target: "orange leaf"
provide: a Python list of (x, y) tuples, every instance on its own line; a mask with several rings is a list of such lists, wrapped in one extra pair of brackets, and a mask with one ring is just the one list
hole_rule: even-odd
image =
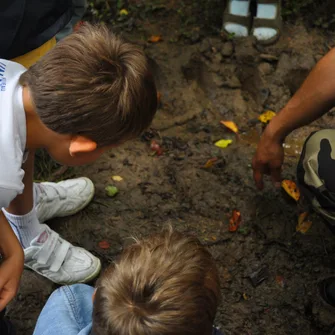
[(161, 35), (152, 35), (148, 40), (148, 42), (155, 43), (159, 42), (163, 40)]
[(234, 209), (232, 215), (232, 216), (229, 221), (229, 231), (231, 232), (235, 232), (238, 228), (241, 222), (241, 214), (238, 210)]
[(276, 281), (278, 285), (280, 285), (283, 289), (285, 286), (285, 281), (283, 277), (279, 275), (276, 276)]
[(101, 241), (98, 243), (98, 244), (101, 249), (109, 249), (110, 247), (110, 243), (105, 240)]
[(300, 214), (298, 218), (298, 225), (301, 225), (306, 219), (309, 213), (308, 212), (304, 212)]
[(297, 225), (296, 230), (298, 232), (300, 232), (304, 234), (309, 230), (312, 224), (312, 221), (305, 221), (300, 224), (302, 225)]
[(284, 190), (285, 190), (287, 194), (293, 198), (294, 200), (298, 201), (300, 197), (300, 192), (295, 182), (294, 182), (290, 180), (283, 180), (281, 185)]
[(232, 121), (220, 121), (221, 125), (222, 124), (229, 129), (235, 133), (238, 133), (238, 128), (236, 124)]
[(216, 162), (216, 161), (219, 159), (215, 157), (210, 159), (209, 159), (203, 167), (205, 168), (209, 168), (213, 166)]
[(298, 218), (298, 223), (296, 227), (296, 231), (305, 234), (310, 228), (313, 222), (306, 220), (308, 216), (309, 213), (308, 212), (304, 212), (300, 214)]

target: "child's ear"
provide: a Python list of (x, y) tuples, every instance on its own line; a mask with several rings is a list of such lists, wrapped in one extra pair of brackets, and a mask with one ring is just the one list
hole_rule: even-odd
[(71, 140), (69, 148), (69, 152), (71, 156), (74, 156), (79, 153), (86, 153), (94, 151), (97, 147), (97, 145), (94, 141), (87, 138), (83, 136), (74, 136)]

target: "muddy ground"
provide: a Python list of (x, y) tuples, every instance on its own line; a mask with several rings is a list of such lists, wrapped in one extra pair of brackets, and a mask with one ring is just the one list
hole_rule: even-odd
[[(161, 96), (161, 106), (151, 128), (155, 130), (106, 154), (92, 165), (67, 171), (58, 177), (71, 176), (88, 176), (96, 184), (96, 196), (90, 205), (79, 214), (69, 218), (52, 220), (49, 225), (70, 242), (86, 248), (101, 258), (105, 267), (122, 250), (122, 246), (129, 241), (129, 236), (144, 236), (162, 229), (164, 225), (171, 224), (178, 230), (195, 234), (208, 245), (218, 265), (222, 283), (222, 303), (218, 311), (216, 324), (228, 335), (250, 334), (255, 335), (309, 334), (316, 335), (330, 334), (335, 324), (335, 314), (323, 305), (319, 299), (316, 287), (318, 280), (335, 272), (335, 239), (316, 215), (312, 217), (313, 225), (305, 235), (296, 232), (297, 206), (280, 190), (275, 190), (269, 183), (263, 192), (257, 191), (252, 180), (251, 161), (262, 127), (257, 118), (267, 107), (279, 112), (315, 64), (334, 44), (334, 34), (308, 28), (300, 22), (292, 24), (286, 23), (282, 37), (276, 45), (267, 48), (256, 46), (251, 38), (241, 40), (225, 36), (219, 33), (206, 35), (194, 21), (188, 26), (187, 35), (180, 27), (180, 14), (175, 6), (157, 12), (155, 21), (140, 16), (131, 22), (126, 21), (123, 26), (126, 36), (141, 44), (151, 59)], [(34, 273), (25, 270), (20, 291), (16, 299), (9, 307), (9, 312), (21, 335), (30, 335), (39, 313), (48, 296), (57, 286)], [(332, 112), (312, 125), (294, 132), (287, 141), (286, 155), (283, 176), (288, 179), (295, 179), (295, 168), (304, 138), (313, 130), (335, 126)], [(234, 208), (242, 213), (242, 225), (235, 234), (228, 231), (230, 214)], [(255, 288), (248, 276), (264, 266), (268, 267), (268, 277)], [(241, 130), (237, 137), (221, 125), (220, 120), (235, 121)], [(164, 148), (163, 156), (153, 156), (150, 147), (151, 136)], [(113, 183), (121, 192), (114, 198), (107, 198), (104, 188)], [(233, 144), (225, 149), (219, 149), (212, 143), (223, 138), (233, 140)], [(149, 36), (162, 34), (163, 41), (153, 44), (145, 42)], [(218, 157), (216, 164), (210, 168), (203, 168), (207, 159)], [(106, 239), (112, 246), (106, 250), (100, 248), (98, 243)], [(116, 174), (124, 180), (117, 183), (110, 178)]]

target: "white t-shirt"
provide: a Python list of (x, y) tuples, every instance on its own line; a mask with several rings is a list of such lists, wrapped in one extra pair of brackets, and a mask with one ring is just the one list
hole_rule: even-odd
[(23, 158), (25, 150), (26, 140), (26, 122), (25, 113), (23, 105), (22, 88), (19, 84), (20, 75), (27, 70), (23, 66), (17, 63), (0, 59), (0, 208), (7, 207), (14, 198), (23, 191), (24, 185), (22, 181), (24, 174), (22, 167)]

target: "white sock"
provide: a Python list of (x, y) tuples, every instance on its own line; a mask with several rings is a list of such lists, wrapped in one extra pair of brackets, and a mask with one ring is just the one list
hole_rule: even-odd
[[(248, 16), (249, 12), (250, 4), (250, 0), (232, 0), (228, 6), (230, 6), (229, 11), (230, 14), (241, 16)], [(235, 36), (243, 37), (248, 36), (248, 31), (247, 27), (234, 23), (229, 23), (229, 22), (224, 24), (224, 28), (230, 33), (237, 35)]]
[[(278, 9), (276, 4), (258, 4), (257, 7), (257, 18), (271, 19), (275, 19), (277, 15), (277, 11)], [(277, 34), (276, 30), (272, 28), (268, 28), (264, 27), (265, 28), (255, 28), (253, 32), (253, 35), (259, 40), (267, 40), (272, 38)]]
[(11, 226), (14, 232), (21, 244), (24, 249), (30, 246), (30, 242), (41, 233), (43, 229), (43, 225), (40, 224), (37, 217), (35, 209), (27, 214), (20, 216), (21, 215), (16, 215), (9, 213), (4, 209), (2, 209), (3, 212)]

